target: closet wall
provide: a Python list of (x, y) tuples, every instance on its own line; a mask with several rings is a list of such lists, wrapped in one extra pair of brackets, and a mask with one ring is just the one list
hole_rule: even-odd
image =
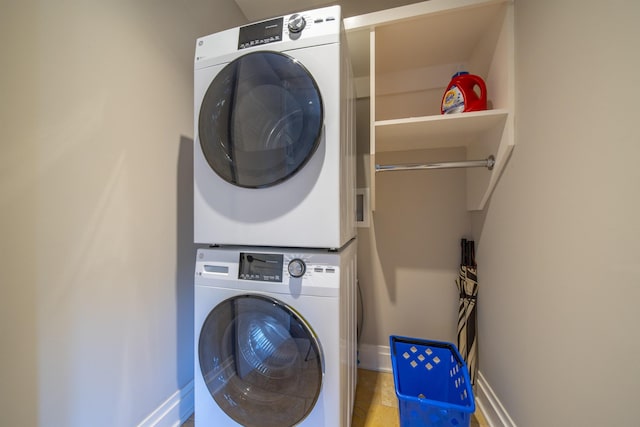
[[(635, 82), (640, 59), (634, 44), (640, 37), (635, 17), (640, 16), (640, 4), (621, 0), (606, 3), (570, 1), (515, 0), (516, 136), (517, 144), (489, 202), (482, 211), (470, 214), (479, 267), (479, 338), (481, 382), (490, 386), (504, 417), (493, 419), (494, 425), (519, 426), (611, 425), (630, 426), (638, 424), (636, 388), (640, 381), (640, 371), (636, 368), (640, 345), (637, 335), (637, 302), (640, 298), (640, 275), (637, 258), (640, 253), (640, 199), (638, 195), (640, 147), (637, 124), (639, 89)], [(440, 330), (436, 319), (421, 320), (412, 307), (433, 303), (425, 285), (451, 289), (452, 296), (440, 297), (440, 316), (455, 299), (454, 283), (459, 231), (468, 233), (467, 219), (455, 220), (458, 209), (452, 207), (449, 218), (436, 217), (434, 210), (442, 209), (438, 196), (426, 201), (432, 179), (443, 179), (438, 171), (393, 177), (402, 182), (380, 191), (371, 229), (360, 229), (359, 273), (365, 298), (367, 322), (361, 342), (370, 345), (388, 345), (387, 334), (399, 332), (422, 336), (453, 337), (445, 325)], [(410, 250), (399, 251), (398, 235), (409, 248), (417, 246), (428, 256), (444, 256), (436, 250), (445, 250), (451, 263), (448, 273), (426, 257), (418, 264), (403, 258), (413, 256)], [(438, 221), (450, 236), (432, 244), (419, 219)], [(360, 126), (359, 143), (368, 140), (367, 126)], [(359, 115), (366, 115), (365, 100), (360, 101)], [(409, 210), (403, 203), (420, 194)], [(380, 186), (392, 177), (378, 176)], [(423, 310), (424, 316), (435, 316), (436, 311)], [(366, 159), (366, 149), (360, 146), (360, 151)], [(359, 176), (361, 186), (367, 177)]]
[[(370, 351), (379, 351), (378, 346), (388, 346), (389, 335), (397, 334), (450, 341), (455, 341), (458, 303), (458, 295), (455, 283), (459, 264), (459, 238), (471, 236), (471, 214), (466, 210), (465, 187), (466, 178), (464, 169), (449, 169), (428, 171), (410, 171), (378, 173), (376, 210), (371, 215), (369, 228), (358, 228), (358, 272), (364, 305), (364, 326), (361, 338), (366, 354), (368, 346), (373, 346)], [(464, 147), (381, 153), (377, 154), (377, 161), (389, 163), (423, 162), (457, 160), (465, 157)], [(369, 111), (368, 98), (357, 101), (357, 131), (359, 167), (358, 186), (365, 186), (365, 170), (363, 166), (368, 157)]]
[(640, 299), (640, 271), (637, 267), (640, 250), (640, 200), (638, 189), (640, 181), (640, 142), (638, 122), (640, 87), (634, 84), (640, 64), (638, 51), (640, 3), (621, 0), (606, 2), (515, 0), (517, 96), (516, 149), (485, 212), (473, 216), (474, 233), (478, 238), (478, 259), (481, 281), (479, 321), (480, 370), (518, 426), (638, 426), (637, 387), (640, 382), (637, 303)]
[[(510, 2), (502, 0), (433, 0), (350, 18), (345, 21), (353, 60), (358, 92), (358, 150), (361, 166), (358, 186), (369, 187), (372, 211), (368, 227), (359, 230), (359, 271), (365, 314), (361, 351), (365, 364), (369, 363), (369, 353), (377, 354), (370, 362), (375, 366), (390, 366), (384, 355), (390, 334), (397, 334), (456, 342), (459, 299), (456, 283), (460, 261), (460, 238), (471, 239), (471, 211), (482, 209), (508, 160), (513, 144), (513, 8)], [(440, 115), (440, 102), (452, 75), (462, 69), (483, 77), (487, 84), (488, 110), (448, 115)], [(490, 155), (496, 159), (494, 169), (472, 168), (375, 172), (375, 165), (394, 165), (487, 159)]]

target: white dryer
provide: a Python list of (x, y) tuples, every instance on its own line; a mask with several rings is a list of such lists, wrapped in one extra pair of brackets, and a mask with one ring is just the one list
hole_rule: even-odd
[(349, 59), (339, 5), (277, 18), (221, 32), (197, 39), (194, 74), (195, 133), (194, 150), (194, 235), (195, 243), (294, 247), (340, 248), (355, 235), (355, 159), (354, 93)]
[(195, 425), (223, 427), (291, 427), (350, 427), (355, 392), (356, 374), (356, 329), (355, 308), (356, 246), (353, 240), (339, 252), (316, 249), (300, 251), (259, 248), (224, 247), (198, 250), (195, 275)]

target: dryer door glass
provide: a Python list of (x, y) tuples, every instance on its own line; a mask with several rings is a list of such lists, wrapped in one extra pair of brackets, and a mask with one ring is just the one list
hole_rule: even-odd
[(221, 178), (237, 186), (253, 188), (270, 186), (286, 180), (300, 170), (313, 154), (319, 144), (323, 121), (323, 105), (317, 84), (306, 68), (296, 60), (282, 53), (261, 51), (245, 55), (229, 63), (216, 75), (204, 96), (199, 113), (198, 130), (201, 148), (210, 166)]
[(243, 295), (226, 300), (215, 307), (204, 322), (199, 338), (198, 351), (201, 373), (211, 395), (220, 408), (230, 417), (241, 425), (249, 427), (283, 427), (297, 425), (311, 412), (319, 396), (322, 383), (323, 364), (321, 358), (321, 351), (317, 338), (308, 324), (294, 311), (278, 300), (255, 295)]

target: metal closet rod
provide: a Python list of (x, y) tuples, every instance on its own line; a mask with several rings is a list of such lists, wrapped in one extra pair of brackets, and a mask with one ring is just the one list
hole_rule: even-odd
[(488, 158), (480, 160), (460, 161), (445, 162), (421, 164), (412, 164), (382, 165), (376, 164), (375, 168), (376, 172), (408, 170), (440, 169), (457, 168), (485, 167), (489, 170), (492, 170), (495, 164), (495, 158), (491, 154)]

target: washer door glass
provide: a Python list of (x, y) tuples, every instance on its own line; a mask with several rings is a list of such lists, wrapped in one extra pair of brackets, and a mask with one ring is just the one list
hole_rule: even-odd
[(297, 425), (311, 412), (318, 398), (322, 383), (322, 368), (321, 351), (317, 338), (308, 324), (293, 310), (277, 300), (255, 295), (243, 295), (226, 300), (215, 307), (204, 322), (199, 339), (198, 352), (201, 372), (210, 393), (220, 408), (235, 421), (246, 427), (285, 427)]
[(286, 180), (300, 170), (313, 154), (319, 144), (323, 120), (323, 105), (317, 84), (306, 68), (294, 59), (282, 53), (263, 51), (248, 54), (236, 59), (224, 67), (216, 76), (205, 94), (199, 114), (198, 128), (200, 143), (204, 156), (211, 167), (221, 178), (237, 186), (253, 188), (270, 186)]

